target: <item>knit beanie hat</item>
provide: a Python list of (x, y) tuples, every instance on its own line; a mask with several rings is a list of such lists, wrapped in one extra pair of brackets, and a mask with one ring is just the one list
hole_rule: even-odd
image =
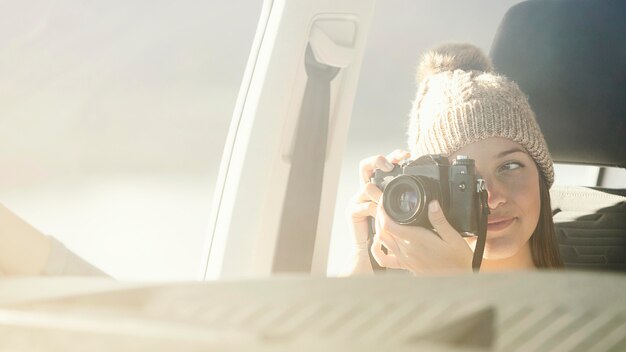
[(521, 145), (535, 161), (549, 188), (553, 184), (554, 178), (553, 163), (548, 151), (546, 143), (526, 97), (515, 83), (493, 71), (492, 64), (479, 48), (465, 44), (447, 44), (436, 48), (423, 56), (418, 69), (418, 89), (411, 113), (408, 132), (409, 144), (413, 158), (428, 154), (439, 154), (448, 156), (469, 144), (492, 137), (499, 137), (511, 140)]

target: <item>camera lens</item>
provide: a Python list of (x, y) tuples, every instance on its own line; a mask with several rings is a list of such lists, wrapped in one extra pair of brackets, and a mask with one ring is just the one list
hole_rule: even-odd
[(428, 224), (427, 213), (425, 210), (428, 203), (433, 199), (439, 198), (433, 196), (438, 193), (438, 187), (436, 181), (427, 177), (408, 175), (401, 175), (390, 181), (383, 191), (383, 205), (388, 215), (395, 221), (400, 224), (409, 225), (423, 225)]
[(406, 191), (400, 195), (400, 199), (399, 209), (404, 212), (411, 212), (416, 207), (418, 202), (417, 195), (415, 192), (411, 191)]

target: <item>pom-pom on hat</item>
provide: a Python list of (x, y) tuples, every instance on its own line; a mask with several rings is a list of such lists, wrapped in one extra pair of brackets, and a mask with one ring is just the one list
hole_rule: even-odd
[(553, 163), (548, 151), (546, 143), (526, 97), (515, 83), (494, 72), (492, 64), (479, 48), (466, 44), (446, 44), (432, 50), (424, 55), (419, 65), (417, 77), (418, 88), (411, 115), (408, 132), (409, 144), (413, 158), (428, 154), (450, 155), (469, 144), (492, 137), (499, 137), (511, 140), (521, 145), (535, 161), (549, 188), (553, 184), (554, 178)]

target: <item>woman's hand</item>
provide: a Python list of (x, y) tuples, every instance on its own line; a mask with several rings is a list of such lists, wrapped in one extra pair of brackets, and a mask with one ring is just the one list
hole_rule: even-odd
[[(435, 231), (416, 226), (399, 225), (388, 217), (380, 201), (377, 209), (376, 220), (376, 234), (371, 248), (373, 256), (381, 266), (408, 270), (415, 274), (433, 272), (472, 272), (472, 265), (473, 253), (470, 247), (457, 231), (449, 224), (437, 201), (432, 201), (428, 208), (428, 217)], [(387, 255), (382, 251), (381, 244), (387, 248)]]
[(374, 170), (379, 169), (385, 171), (391, 171), (395, 164), (410, 156), (409, 152), (401, 150), (397, 150), (386, 156), (379, 155), (363, 159), (360, 163), (359, 170), (360, 188), (353, 197), (347, 209), (346, 213), (351, 226), (353, 242), (355, 247), (354, 259), (351, 271), (353, 273), (363, 273), (372, 272), (368, 251), (369, 247), (368, 239), (369, 225), (369, 217), (375, 217), (382, 192), (376, 185), (370, 182)]

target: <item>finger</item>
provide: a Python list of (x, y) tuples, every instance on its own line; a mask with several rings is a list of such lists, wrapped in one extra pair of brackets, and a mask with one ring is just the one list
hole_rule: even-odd
[(403, 257), (405, 256), (403, 251), (399, 248), (398, 242), (392, 236), (388, 234), (383, 232), (380, 236), (380, 241), (383, 246), (388, 249), (387, 250), (388, 254), (393, 254), (396, 258), (399, 257)]
[(372, 255), (378, 264), (382, 267), (397, 269), (402, 269), (401, 265), (397, 259), (394, 255), (388, 252), (387, 254), (382, 251), (381, 243), (378, 239), (374, 239), (371, 247), (371, 251)]
[(387, 172), (392, 170), (394, 166), (391, 162), (389, 162), (385, 156), (380, 155), (367, 158), (362, 160), (359, 165), (361, 185), (370, 182), (372, 175), (374, 170), (379, 169)]
[(397, 149), (387, 155), (387, 160), (391, 162), (392, 163), (398, 163), (406, 159), (410, 158), (410, 152), (409, 152), (405, 150)]
[(377, 227), (380, 227), (380, 231), (388, 233), (396, 239), (396, 241), (406, 241), (410, 243), (419, 243), (423, 245), (429, 244), (436, 240), (439, 241), (438, 235), (427, 229), (419, 226), (400, 225), (390, 218), (386, 212), (383, 204), (379, 203), (377, 208), (376, 219)]
[(394, 221), (389, 218), (380, 204), (376, 210), (375, 224), (376, 228), (376, 236), (380, 241), (388, 250), (397, 255), (400, 253), (400, 249), (398, 248), (398, 244), (394, 235), (388, 231), (389, 227), (388, 224), (391, 223), (395, 224)]
[(383, 216), (379, 214), (376, 218), (375, 228), (376, 226), (376, 239), (382, 243), (388, 250), (388, 252), (395, 253), (396, 257), (401, 253), (395, 238), (394, 236), (387, 232), (381, 224), (381, 222), (385, 221)]
[(369, 201), (371, 201), (378, 204), (382, 195), (382, 191), (373, 183), (369, 182), (364, 184), (363, 184), (356, 195), (355, 202), (359, 203)]
[(428, 217), (430, 222), (439, 235), (444, 241), (449, 242), (458, 241), (461, 237), (459, 233), (450, 225), (445, 216), (437, 200), (434, 200), (429, 203), (428, 210)]
[(404, 268), (401, 263), (395, 256), (391, 255), (384, 255), (384, 256), (379, 259), (381, 260), (377, 260), (377, 263), (382, 267), (388, 268), (391, 269), (404, 269)]
[(376, 216), (377, 208), (377, 204), (373, 202), (364, 202), (362, 203), (357, 203), (353, 204), (348, 207), (348, 216), (352, 219), (361, 219), (369, 216), (374, 217)]

